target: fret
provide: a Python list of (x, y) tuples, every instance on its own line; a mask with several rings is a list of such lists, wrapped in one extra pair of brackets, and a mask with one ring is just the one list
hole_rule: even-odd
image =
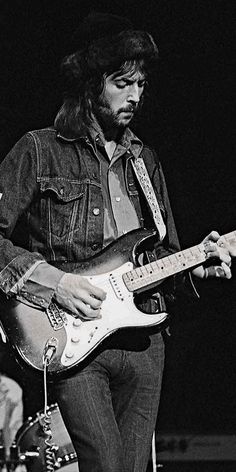
[(122, 275), (125, 284), (130, 291), (136, 291), (143, 288), (147, 288), (157, 282), (165, 278), (192, 267), (206, 260), (206, 255), (204, 249), (204, 245), (200, 244), (189, 249), (172, 254), (161, 259), (136, 268)]
[[(134, 291), (151, 286), (155, 283), (182, 271), (198, 265), (204, 262), (206, 258), (204, 243), (192, 247), (169, 255), (161, 259), (152, 262), (143, 266), (134, 269), (124, 274), (123, 275), (123, 280), (129, 291)], [(236, 231), (233, 231), (220, 237), (220, 241), (232, 243), (236, 243)]]
[(158, 260), (157, 263), (157, 269), (161, 272), (163, 272), (165, 269), (164, 263), (164, 259), (160, 259), (162, 260)]

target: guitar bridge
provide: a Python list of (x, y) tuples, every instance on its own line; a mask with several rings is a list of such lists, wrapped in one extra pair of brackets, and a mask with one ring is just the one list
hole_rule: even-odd
[(48, 317), (50, 323), (54, 330), (58, 330), (60, 329), (66, 324), (67, 320), (66, 314), (64, 310), (61, 308), (55, 303), (51, 302), (49, 306), (46, 310), (46, 313)]

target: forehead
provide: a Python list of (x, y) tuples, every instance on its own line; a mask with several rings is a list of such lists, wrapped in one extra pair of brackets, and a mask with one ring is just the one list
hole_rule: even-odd
[(135, 69), (126, 72), (123, 72), (119, 71), (115, 72), (107, 77), (108, 80), (123, 80), (127, 79), (133, 81), (140, 81), (145, 79), (146, 78), (146, 74), (143, 71), (139, 70), (133, 70)]

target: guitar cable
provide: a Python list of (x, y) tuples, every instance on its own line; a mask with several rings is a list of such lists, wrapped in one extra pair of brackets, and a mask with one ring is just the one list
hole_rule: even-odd
[(51, 426), (52, 420), (48, 405), (47, 379), (47, 369), (52, 360), (57, 348), (58, 342), (57, 338), (51, 337), (53, 338), (48, 339), (45, 345), (43, 356), (43, 373), (44, 395), (44, 410), (42, 418), (40, 418), (40, 424), (43, 430), (44, 435), (46, 436), (44, 442), (46, 447), (45, 452), (45, 458), (46, 472), (53, 472), (58, 468), (58, 464), (57, 459), (55, 454), (59, 447), (53, 442), (53, 438)]

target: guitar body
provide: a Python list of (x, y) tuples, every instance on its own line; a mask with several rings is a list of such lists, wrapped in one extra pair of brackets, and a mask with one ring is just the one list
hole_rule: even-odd
[[(110, 245), (93, 258), (79, 263), (63, 263), (58, 266), (66, 272), (77, 273), (88, 278), (91, 283), (100, 287), (107, 292), (107, 296), (101, 307), (101, 318), (89, 321), (84, 321), (57, 307), (55, 311), (50, 312), (18, 302), (14, 299), (9, 300), (2, 296), (0, 302), (0, 322), (7, 337), (19, 356), (30, 366), (39, 371), (43, 370), (43, 359), (48, 347), (54, 346), (48, 369), (49, 374), (62, 373), (76, 366), (86, 359), (104, 339), (119, 329), (136, 328), (145, 328), (160, 325), (165, 321), (168, 315), (165, 311), (160, 311), (153, 314), (144, 313), (136, 307), (134, 294), (155, 287), (166, 278), (201, 264), (205, 262), (207, 258), (204, 243), (167, 256), (159, 260), (140, 265), (142, 256), (148, 248), (153, 247), (153, 243), (157, 240), (156, 232), (140, 229), (126, 234)], [(235, 244), (236, 230), (221, 237), (221, 241), (231, 246)]]
[(60, 358), (67, 342), (67, 334), (64, 326), (60, 329), (55, 331), (50, 322), (45, 311), (22, 303), (14, 299), (8, 300), (1, 297), (1, 302), (0, 316), (1, 324), (9, 342), (13, 348), (20, 362), (23, 360), (27, 364), (37, 370), (43, 370), (43, 357), (46, 341), (52, 337), (56, 337), (58, 341), (58, 346), (52, 364), (53, 371), (58, 372), (61, 370)]
[[(7, 300), (4, 296), (1, 301), (0, 320), (7, 338), (16, 351), (19, 357), (30, 366), (39, 371), (43, 371), (43, 357), (46, 344), (49, 339), (56, 339), (57, 348), (48, 367), (49, 374), (57, 374), (62, 373), (82, 362), (104, 339), (119, 329), (130, 328), (143, 328), (161, 324), (167, 317), (167, 313), (163, 312), (152, 314), (143, 313), (135, 306), (133, 293), (127, 289), (123, 281), (123, 275), (134, 268), (134, 262), (138, 257), (139, 253), (147, 247), (151, 240), (158, 238), (153, 231), (139, 230), (128, 233), (102, 251), (98, 256), (83, 262), (71, 264), (67, 263), (61, 264), (60, 268), (66, 272), (78, 273), (88, 278), (91, 283), (104, 289), (108, 295), (102, 305), (101, 312), (101, 318), (89, 321), (83, 321), (63, 311), (63, 322), (54, 324), (45, 311), (22, 303), (14, 299)], [(59, 310), (59, 319), (61, 310)]]

